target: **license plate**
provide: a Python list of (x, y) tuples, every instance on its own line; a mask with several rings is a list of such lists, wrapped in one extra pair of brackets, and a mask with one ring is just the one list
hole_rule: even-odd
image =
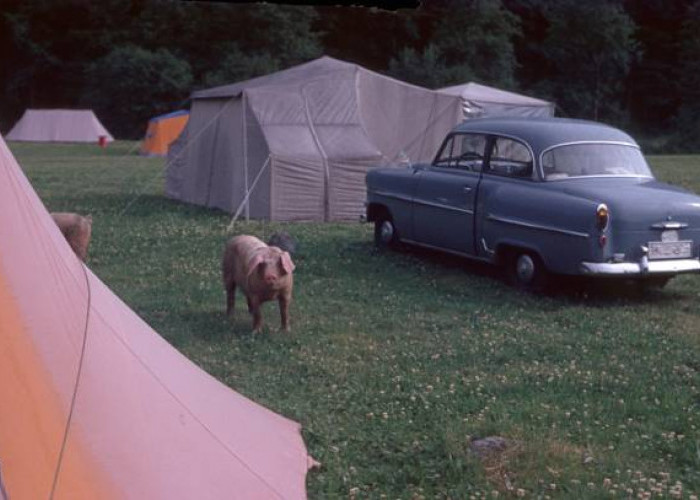
[(692, 241), (671, 241), (667, 242), (649, 242), (648, 246), (649, 250), (648, 259), (672, 259), (687, 258), (691, 257), (692, 251)]
[(678, 242), (680, 238), (679, 239), (679, 235), (678, 231), (674, 230), (666, 230), (661, 233), (661, 241), (664, 242)]

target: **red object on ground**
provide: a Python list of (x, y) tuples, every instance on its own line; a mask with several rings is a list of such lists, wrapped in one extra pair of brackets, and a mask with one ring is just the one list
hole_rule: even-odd
[(106, 147), (107, 143), (107, 137), (103, 135), (100, 135), (98, 139), (98, 145), (102, 148)]

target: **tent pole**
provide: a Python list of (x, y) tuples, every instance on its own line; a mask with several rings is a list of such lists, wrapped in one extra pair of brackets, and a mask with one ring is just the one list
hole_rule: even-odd
[(256, 177), (253, 181), (251, 188), (249, 192), (240, 204), (235, 212), (229, 225), (227, 228), (227, 232), (231, 232), (243, 208), (248, 201), (249, 196), (255, 188), (265, 169), (267, 168), (271, 161), (271, 157), (269, 154), (266, 160), (260, 169)]
[(247, 94), (244, 90), (242, 94), (243, 116), (243, 146), (244, 168), (245, 198), (245, 218), (248, 222), (250, 215), (249, 210), (249, 180), (248, 165), (247, 142)]

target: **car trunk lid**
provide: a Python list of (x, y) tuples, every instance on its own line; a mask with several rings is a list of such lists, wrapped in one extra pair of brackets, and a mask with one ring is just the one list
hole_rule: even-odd
[[(623, 254), (628, 258), (639, 259), (643, 253), (642, 247), (648, 248), (653, 247), (651, 253), (653, 258), (672, 258), (697, 257), (700, 246), (700, 197), (683, 189), (660, 182), (650, 178), (598, 178), (594, 179), (573, 179), (559, 183), (558, 188), (565, 192), (605, 204), (609, 207), (611, 220), (609, 253)], [(690, 241), (690, 244), (670, 244), (676, 241)], [(690, 255), (686, 255), (690, 246)]]

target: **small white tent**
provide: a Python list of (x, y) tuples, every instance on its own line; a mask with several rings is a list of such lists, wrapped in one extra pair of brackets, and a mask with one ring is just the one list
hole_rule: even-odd
[(542, 117), (554, 116), (555, 103), (475, 83), (471, 82), (465, 84), (442, 88), (438, 92), (461, 97), (463, 105), (464, 118), (470, 118), (504, 116)]
[(101, 136), (105, 142), (110, 142), (114, 139), (97, 118), (92, 110), (38, 109), (28, 109), (7, 135), (6, 140), (11, 141), (44, 142), (77, 142), (98, 143)]
[(376, 165), (432, 160), (447, 132), (461, 121), (461, 106), (459, 98), (408, 84), (370, 71), (357, 65), (326, 57), (275, 73), (240, 83), (193, 93), (190, 121), (178, 140), (170, 147), (166, 186), (167, 195), (180, 200), (234, 212), (245, 206), (250, 217), (277, 220), (356, 220), (363, 213), (366, 196), (365, 173)]

